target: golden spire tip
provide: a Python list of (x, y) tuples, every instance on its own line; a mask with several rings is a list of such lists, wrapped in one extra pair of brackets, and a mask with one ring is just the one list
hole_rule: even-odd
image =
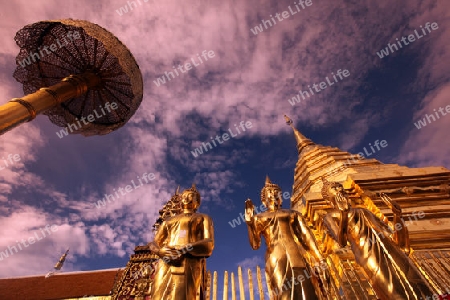
[(290, 119), (285, 113), (284, 117), (286, 121), (287, 126), (288, 125), (291, 125), (293, 123), (292, 119)]

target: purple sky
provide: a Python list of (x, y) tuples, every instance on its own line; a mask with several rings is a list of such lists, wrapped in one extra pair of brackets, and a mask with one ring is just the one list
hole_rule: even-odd
[[(23, 95), (22, 86), (12, 78), (19, 49), (14, 40), (15, 33), (24, 26), (38, 21), (67, 18), (82, 19), (98, 24), (115, 34), (131, 51), (139, 64), (144, 80), (144, 100), (127, 125), (108, 135), (85, 138), (77, 135), (60, 138), (55, 133), (61, 129), (42, 116), (3, 135), (0, 140), (0, 158), (17, 153), (21, 159), (0, 171), (0, 252), (33, 235), (46, 225), (58, 225), (58, 231), (0, 262), (0, 277), (45, 274), (67, 248), (72, 249), (63, 270), (88, 270), (124, 267), (135, 246), (149, 242), (152, 238), (151, 228), (162, 204), (168, 200), (179, 183), (184, 190), (195, 181), (202, 195), (201, 212), (210, 214), (215, 222), (216, 248), (208, 263), (208, 269), (236, 271), (239, 263), (251, 268), (264, 262), (264, 250), (251, 251), (244, 224), (233, 228), (228, 224), (244, 210), (244, 200), (250, 197), (259, 206), (259, 194), (267, 174), (286, 191), (291, 193), (295, 163), (297, 158), (294, 138), (282, 115), (288, 114), (302, 133), (318, 143), (357, 153), (376, 140), (387, 140), (388, 146), (370, 156), (386, 163), (396, 163), (409, 166), (450, 166), (448, 135), (450, 117), (444, 116), (418, 130), (414, 123), (442, 107), (450, 106), (449, 46), (450, 4), (443, 1), (374, 1), (312, 0), (312, 5), (255, 35), (250, 31), (273, 15), (294, 8), (293, 1), (205, 1), (141, 0), (134, 9), (120, 15), (117, 11), (128, 3), (124, 0), (104, 1), (19, 1), (3, 2), (0, 14), (1, 54), (1, 94), (4, 102)], [(94, 205), (103, 195), (126, 185), (146, 172), (155, 174), (154, 180), (99, 209)], [(240, 122), (251, 121), (252, 127), (196, 158), (190, 152), (217, 135), (221, 135)], [(330, 79), (338, 69), (349, 71), (349, 76), (293, 106), (287, 101), (310, 85)], [(215, 56), (158, 87), (154, 82), (175, 65), (191, 62), (203, 51), (214, 51)], [(438, 24), (439, 28), (381, 59), (376, 53), (405, 36), (413, 34), (428, 22)]]

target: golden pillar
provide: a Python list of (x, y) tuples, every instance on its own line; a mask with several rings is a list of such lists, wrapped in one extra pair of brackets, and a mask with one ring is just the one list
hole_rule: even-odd
[(205, 298), (206, 300), (210, 300), (211, 288), (211, 273), (209, 270), (207, 273), (207, 280), (206, 289)]
[(254, 300), (254, 291), (252, 275), (251, 269), (248, 269), (248, 275), (249, 291), (249, 298), (250, 300)]
[(223, 300), (227, 300), (228, 298), (228, 273), (226, 270), (224, 273), (224, 285), (223, 296)]
[(245, 300), (245, 292), (244, 287), (242, 273), (242, 269), (240, 265), (238, 268), (238, 276), (239, 284), (240, 296), (240, 300)]
[(262, 282), (262, 277), (261, 270), (259, 266), (257, 266), (257, 281), (259, 294), (260, 300), (264, 300), (264, 292)]
[(213, 280), (213, 300), (217, 300), (217, 290), (218, 278), (217, 271), (214, 271)]
[(236, 300), (236, 292), (235, 281), (234, 274), (235, 273), (231, 272), (231, 279), (232, 295), (232, 300)]

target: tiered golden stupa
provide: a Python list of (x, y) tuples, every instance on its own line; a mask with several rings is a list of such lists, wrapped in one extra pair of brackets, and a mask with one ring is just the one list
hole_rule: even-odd
[[(421, 296), (395, 296), (395, 290), (409, 290), (420, 284), (406, 279), (412, 275), (393, 258), (383, 238), (391, 238), (408, 257), (413, 266), (409, 270), (417, 268), (433, 292), (428, 299), (438, 299), (438, 295), (449, 294), (450, 283), (450, 171), (443, 167), (410, 168), (393, 164), (384, 164), (374, 159), (365, 159), (333, 147), (329, 147), (316, 144), (304, 136), (292, 126), (292, 121), (286, 116), (287, 123), (293, 128), (299, 156), (294, 175), (293, 194), (291, 201), (291, 208), (302, 213), (309, 223), (322, 251), (328, 252), (327, 262), (332, 279), (329, 288), (329, 299), (388, 299), (376, 294), (373, 282), (376, 274), (369, 275), (367, 271), (375, 262), (371, 255), (391, 266), (391, 272), (377, 269), (378, 274), (384, 272), (389, 275), (385, 278), (386, 290), (392, 289), (389, 299), (427, 299)], [(330, 232), (324, 224), (324, 216), (333, 209), (326, 198), (323, 181), (341, 183), (353, 206), (368, 210), (381, 221), (389, 227), (386, 234), (380, 233), (367, 243), (360, 238), (355, 245), (347, 244), (344, 248), (334, 241), (330, 241)], [(361, 231), (363, 226), (361, 219), (346, 229), (349, 237)], [(361, 251), (353, 252), (359, 245), (366, 244), (366, 258), (359, 258), (366, 264), (358, 264), (356, 255), (361, 255)], [(411, 286), (389, 286), (394, 277), (404, 279), (402, 284)], [(370, 253), (370, 244), (381, 243), (377, 253)]]

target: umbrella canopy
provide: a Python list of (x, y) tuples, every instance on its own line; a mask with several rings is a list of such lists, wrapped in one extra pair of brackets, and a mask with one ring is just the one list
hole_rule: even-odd
[[(62, 102), (44, 112), (49, 118), (51, 122), (59, 126), (71, 128), (70, 133), (80, 133), (86, 136), (106, 134), (123, 126), (133, 115), (141, 103), (143, 95), (143, 85), (142, 76), (136, 61), (127, 47), (123, 44), (112, 34), (100, 26), (87, 21), (66, 19), (65, 20), (43, 21), (28, 25), (16, 33), (15, 40), (17, 44), (21, 49), (15, 60), (18, 66), (14, 73), (14, 78), (23, 84), (24, 94), (33, 93), (44, 87), (48, 87), (57, 84), (64, 78), (74, 75), (89, 73), (94, 74), (100, 79), (100, 83), (89, 89), (82, 95)], [(83, 125), (67, 127), (72, 124)]]

